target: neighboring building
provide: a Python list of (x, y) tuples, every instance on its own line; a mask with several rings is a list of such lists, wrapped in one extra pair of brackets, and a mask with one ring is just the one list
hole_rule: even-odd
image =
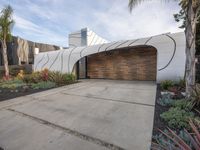
[(99, 44), (108, 43), (108, 41), (99, 36), (94, 32), (88, 28), (84, 28), (84, 29), (79, 30), (81, 31), (74, 32), (70, 34), (69, 35), (69, 47), (75, 47), (86, 46), (90, 46)]
[[(160, 82), (160, 81), (168, 79), (173, 80), (178, 80), (184, 77), (186, 56), (185, 53), (185, 36), (184, 32), (172, 34), (168, 33), (141, 39), (129, 40), (114, 42), (107, 43), (107, 40), (101, 40), (105, 42), (91, 42), (94, 41), (98, 41), (98, 39), (93, 40), (89, 36), (91, 31), (87, 29), (82, 29), (82, 30), (69, 35), (69, 48), (57, 51), (41, 53), (35, 56), (34, 70), (37, 71), (47, 68), (54, 71), (60, 71), (64, 73), (70, 73), (75, 72), (78, 78), (96, 78), (109, 79), (132, 80), (147, 80)], [(92, 32), (94, 37), (96, 35)]]
[[(7, 49), (8, 59), (9, 65), (14, 65), (29, 64), (33, 64), (34, 58), (34, 54), (35, 48), (39, 50), (39, 52), (54, 51), (60, 49), (58, 46), (46, 44), (33, 42), (31, 41), (26, 40), (19, 37), (15, 37), (15, 35), (12, 39), (12, 41), (7, 43)], [(0, 66), (3, 65), (3, 60), (1, 52), (0, 53)]]

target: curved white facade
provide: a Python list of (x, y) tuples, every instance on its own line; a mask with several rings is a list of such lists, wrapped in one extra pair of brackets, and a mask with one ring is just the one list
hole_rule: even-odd
[(185, 70), (185, 58), (186, 60), (185, 51), (185, 34), (182, 32), (179, 33), (171, 34), (164, 34), (146, 38), (131, 40), (121, 41), (101, 44), (92, 46), (80, 47), (75, 47), (61, 50), (57, 51), (40, 53), (35, 56), (34, 70), (39, 71), (46, 68), (53, 71), (60, 71), (64, 73), (72, 73), (73, 68), (77, 61), (86, 56), (100, 52), (113, 50), (144, 45), (154, 46), (157, 50), (157, 82), (168, 79), (173, 80), (177, 80), (183, 78)]

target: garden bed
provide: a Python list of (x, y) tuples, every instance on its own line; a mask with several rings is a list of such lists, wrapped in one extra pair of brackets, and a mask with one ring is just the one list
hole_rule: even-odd
[(22, 70), (19, 71), (16, 76), (6, 77), (0, 79), (0, 101), (8, 100), (14, 98), (21, 96), (23, 96), (39, 92), (54, 88), (63, 86), (75, 83), (77, 82), (74, 75), (70, 74), (65, 74), (58, 72), (50, 71), (46, 69), (43, 70), (39, 72), (35, 72), (27, 74)]
[[(180, 145), (175, 144), (177, 141), (183, 144), (183, 142), (184, 142), (189, 145), (192, 149), (197, 150), (199, 148), (195, 149), (194, 146), (195, 144), (191, 142), (196, 140), (191, 139), (191, 137), (194, 136), (194, 131), (192, 131), (191, 122), (197, 125), (196, 129), (198, 129), (195, 131), (200, 131), (200, 109), (199, 105), (200, 99), (200, 91), (199, 84), (196, 89), (197, 91), (197, 95), (194, 94), (191, 99), (186, 99), (184, 95), (185, 88), (184, 85), (183, 80), (178, 83), (174, 83), (171, 81), (165, 81), (165, 82), (157, 85), (157, 89), (155, 106), (154, 121), (154, 125), (152, 137), (152, 149), (158, 150), (162, 150), (172, 148), (176, 149)], [(178, 138), (173, 138), (177, 136), (176, 135), (180, 137), (180, 139)], [(187, 134), (191, 134), (191, 136), (187, 135)], [(181, 140), (183, 141), (178, 141), (177, 139)], [(198, 133), (195, 134), (200, 134), (200, 132)]]

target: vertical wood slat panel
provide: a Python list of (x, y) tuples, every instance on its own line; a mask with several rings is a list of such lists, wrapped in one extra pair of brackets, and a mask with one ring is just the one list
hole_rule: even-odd
[(126, 49), (116, 50), (95, 54), (88, 56), (88, 76), (91, 78), (97, 78), (112, 79), (133, 80), (146, 80), (155, 81), (156, 79), (157, 68), (156, 70), (157, 62), (157, 57), (156, 50), (151, 47), (147, 47), (149, 48)]

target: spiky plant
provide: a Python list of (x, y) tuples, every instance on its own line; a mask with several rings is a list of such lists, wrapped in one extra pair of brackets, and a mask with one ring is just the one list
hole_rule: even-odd
[(190, 119), (189, 124), (191, 128), (191, 132), (190, 132), (185, 129), (184, 130), (182, 135), (184, 135), (184, 138), (179, 135), (178, 136), (175, 132), (168, 128), (168, 132), (165, 132), (159, 129), (159, 131), (167, 138), (162, 138), (158, 143), (154, 143), (153, 141), (151, 149), (154, 150), (200, 150), (200, 122), (197, 120), (193, 121), (191, 120)]

